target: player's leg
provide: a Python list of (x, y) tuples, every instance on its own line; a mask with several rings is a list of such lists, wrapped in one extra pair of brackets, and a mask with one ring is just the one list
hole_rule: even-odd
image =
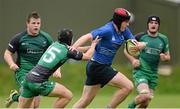
[(34, 108), (38, 108), (40, 104), (41, 98), (40, 96), (36, 96), (36, 98), (35, 96), (32, 102), (32, 107)]
[(134, 108), (138, 105), (140, 105), (141, 108), (146, 108), (148, 104), (150, 99), (151, 99), (149, 87), (147, 83), (142, 83), (144, 82), (140, 83), (137, 87), (138, 93), (139, 93), (135, 98), (133, 102), (129, 104), (128, 108)]
[[(142, 108), (147, 108), (149, 104), (153, 97), (153, 93), (155, 89), (156, 85), (157, 87), (157, 83), (158, 77), (157, 72), (152, 73), (150, 76), (148, 76), (144, 75), (144, 77), (148, 79), (148, 85), (147, 82), (144, 81), (144, 83), (147, 83), (143, 85), (145, 85), (144, 88), (145, 89), (147, 90), (148, 88), (148, 93), (144, 94), (145, 97), (144, 98), (143, 97), (144, 101), (143, 103), (140, 103), (139, 107)], [(140, 90), (139, 93), (141, 92)], [(142, 85), (141, 87), (143, 87)], [(139, 95), (141, 95), (140, 93)]]
[(18, 102), (18, 108), (35, 108), (34, 105), (34, 100), (38, 98), (39, 96), (39, 92), (41, 88), (41, 83), (32, 83), (26, 80), (24, 80), (22, 84), (21, 96), (20, 94)]
[(13, 102), (18, 101), (18, 99), (20, 95), (20, 93), (19, 95), (17, 90), (11, 90), (9, 97), (7, 98), (5, 102), (5, 106), (6, 108), (10, 107)]
[(83, 91), (83, 92), (80, 99), (73, 105), (73, 108), (84, 108), (88, 106), (94, 98), (95, 97), (97, 93), (100, 88), (100, 84), (98, 85), (93, 85), (89, 86), (85, 85)]
[(154, 96), (153, 94), (156, 86), (157, 86), (157, 79), (158, 79), (157, 75), (151, 75), (150, 82), (149, 80), (149, 85), (148, 85), (150, 89), (149, 88), (150, 92), (150, 93), (148, 97), (149, 99), (145, 101), (145, 102), (140, 104), (139, 107), (140, 108), (147, 108), (150, 102)]
[(127, 77), (122, 74), (123, 73), (118, 72), (108, 84), (112, 86), (117, 87), (118, 89), (114, 94), (109, 104), (108, 105), (109, 108), (116, 108), (129, 94), (133, 89), (133, 84)]
[[(7, 108), (11, 106), (14, 102), (18, 102), (18, 99), (20, 95), (20, 93), (19, 94), (17, 90), (11, 90), (9, 97), (6, 99), (5, 104), (6, 109)], [(25, 76), (24, 71), (23, 69), (18, 69), (15, 73), (15, 78), (17, 87), (19, 90), (20, 91), (20, 89), (22, 85), (23, 84), (21, 84), (24, 79)]]
[(55, 85), (53, 89), (48, 95), (50, 97), (58, 97), (58, 98), (55, 102), (53, 108), (63, 108), (69, 103), (73, 96), (72, 92), (68, 89), (62, 85), (58, 83), (55, 83)]
[(33, 105), (33, 101), (34, 97), (30, 98), (26, 98), (22, 96), (20, 96), (19, 99), (18, 108), (35, 108), (31, 106), (33, 106), (32, 103)]

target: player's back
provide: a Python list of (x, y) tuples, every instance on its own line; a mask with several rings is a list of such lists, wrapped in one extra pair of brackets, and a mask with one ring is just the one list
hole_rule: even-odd
[(60, 42), (56, 42), (54, 43), (50, 46), (49, 47), (42, 56), (39, 61), (38, 64), (39, 65), (46, 67), (50, 69), (53, 69), (58, 63), (58, 65), (65, 62), (68, 58), (67, 56), (68, 50), (67, 46), (63, 44), (58, 43)]
[(47, 80), (48, 80), (49, 76), (51, 76), (57, 68), (63, 64), (68, 58), (67, 56), (68, 50), (67, 46), (63, 44), (58, 43), (60, 42), (55, 42), (50, 46), (49, 46), (47, 50), (45, 52), (40, 59), (38, 63), (28, 74), (26, 79), (31, 82), (43, 82)]

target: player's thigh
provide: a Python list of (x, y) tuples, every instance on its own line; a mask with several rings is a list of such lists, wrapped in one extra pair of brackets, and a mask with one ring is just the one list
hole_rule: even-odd
[(23, 89), (21, 93), (21, 96), (25, 98), (33, 98), (39, 95), (39, 93), (32, 90), (32, 88), (33, 90), (35, 86), (36, 88), (37, 84), (36, 83), (32, 83), (25, 80), (22, 85), (23, 85)]
[(18, 87), (18, 88), (22, 88), (23, 81), (25, 80), (26, 74), (29, 72), (26, 70), (22, 69), (18, 69), (15, 73), (15, 77), (16, 83)]
[(148, 83), (149, 78), (148, 75), (146, 75), (144, 71), (140, 70), (134, 70), (133, 73), (133, 78), (135, 86), (137, 87), (140, 85), (138, 84), (145, 83), (148, 85), (149, 85), (149, 81)]
[(90, 99), (94, 98), (101, 87), (101, 85), (99, 84), (97, 85), (85, 85), (83, 90), (82, 97), (87, 98), (85, 99)]
[(59, 97), (72, 98), (73, 95), (71, 91), (64, 86), (58, 83), (55, 83), (54, 89), (52, 90), (48, 96), (55, 97)]
[(33, 103), (34, 107), (37, 108), (38, 108), (41, 100), (41, 97), (40, 96), (36, 96), (35, 98), (34, 96)]
[(30, 98), (26, 98), (22, 96), (20, 96), (19, 99), (18, 108), (32, 108), (32, 104), (34, 99), (34, 97)]
[(155, 90), (157, 86), (158, 81), (158, 77), (157, 72), (153, 74), (149, 77), (149, 88), (153, 90)]
[(126, 76), (119, 72), (118, 72), (108, 84), (119, 88), (127, 88), (132, 89), (133, 88), (133, 84)]

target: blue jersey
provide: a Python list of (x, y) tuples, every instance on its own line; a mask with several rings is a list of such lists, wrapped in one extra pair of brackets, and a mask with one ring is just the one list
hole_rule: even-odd
[(125, 40), (130, 39), (135, 39), (131, 32), (130, 31), (128, 27), (126, 27), (125, 31), (117, 33), (113, 25), (113, 22), (110, 22), (105, 25), (99, 28), (92, 31), (91, 34), (93, 35), (93, 39), (95, 39), (98, 35), (100, 39), (101, 38), (100, 42), (96, 45), (96, 48), (92, 58), (92, 60), (96, 61), (102, 64), (106, 64), (111, 65), (114, 57), (117, 51), (123, 43)]

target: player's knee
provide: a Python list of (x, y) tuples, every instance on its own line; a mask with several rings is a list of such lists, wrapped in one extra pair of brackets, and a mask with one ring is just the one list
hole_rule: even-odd
[(68, 93), (68, 95), (67, 99), (70, 100), (73, 98), (73, 94), (70, 90)]
[(73, 95), (71, 91), (67, 90), (62, 93), (61, 94), (59, 97), (59, 98), (63, 98), (68, 100), (68, 101), (72, 99), (73, 97)]
[(128, 85), (125, 87), (127, 91), (127, 92), (131, 92), (134, 88), (134, 86), (132, 82), (130, 81)]

